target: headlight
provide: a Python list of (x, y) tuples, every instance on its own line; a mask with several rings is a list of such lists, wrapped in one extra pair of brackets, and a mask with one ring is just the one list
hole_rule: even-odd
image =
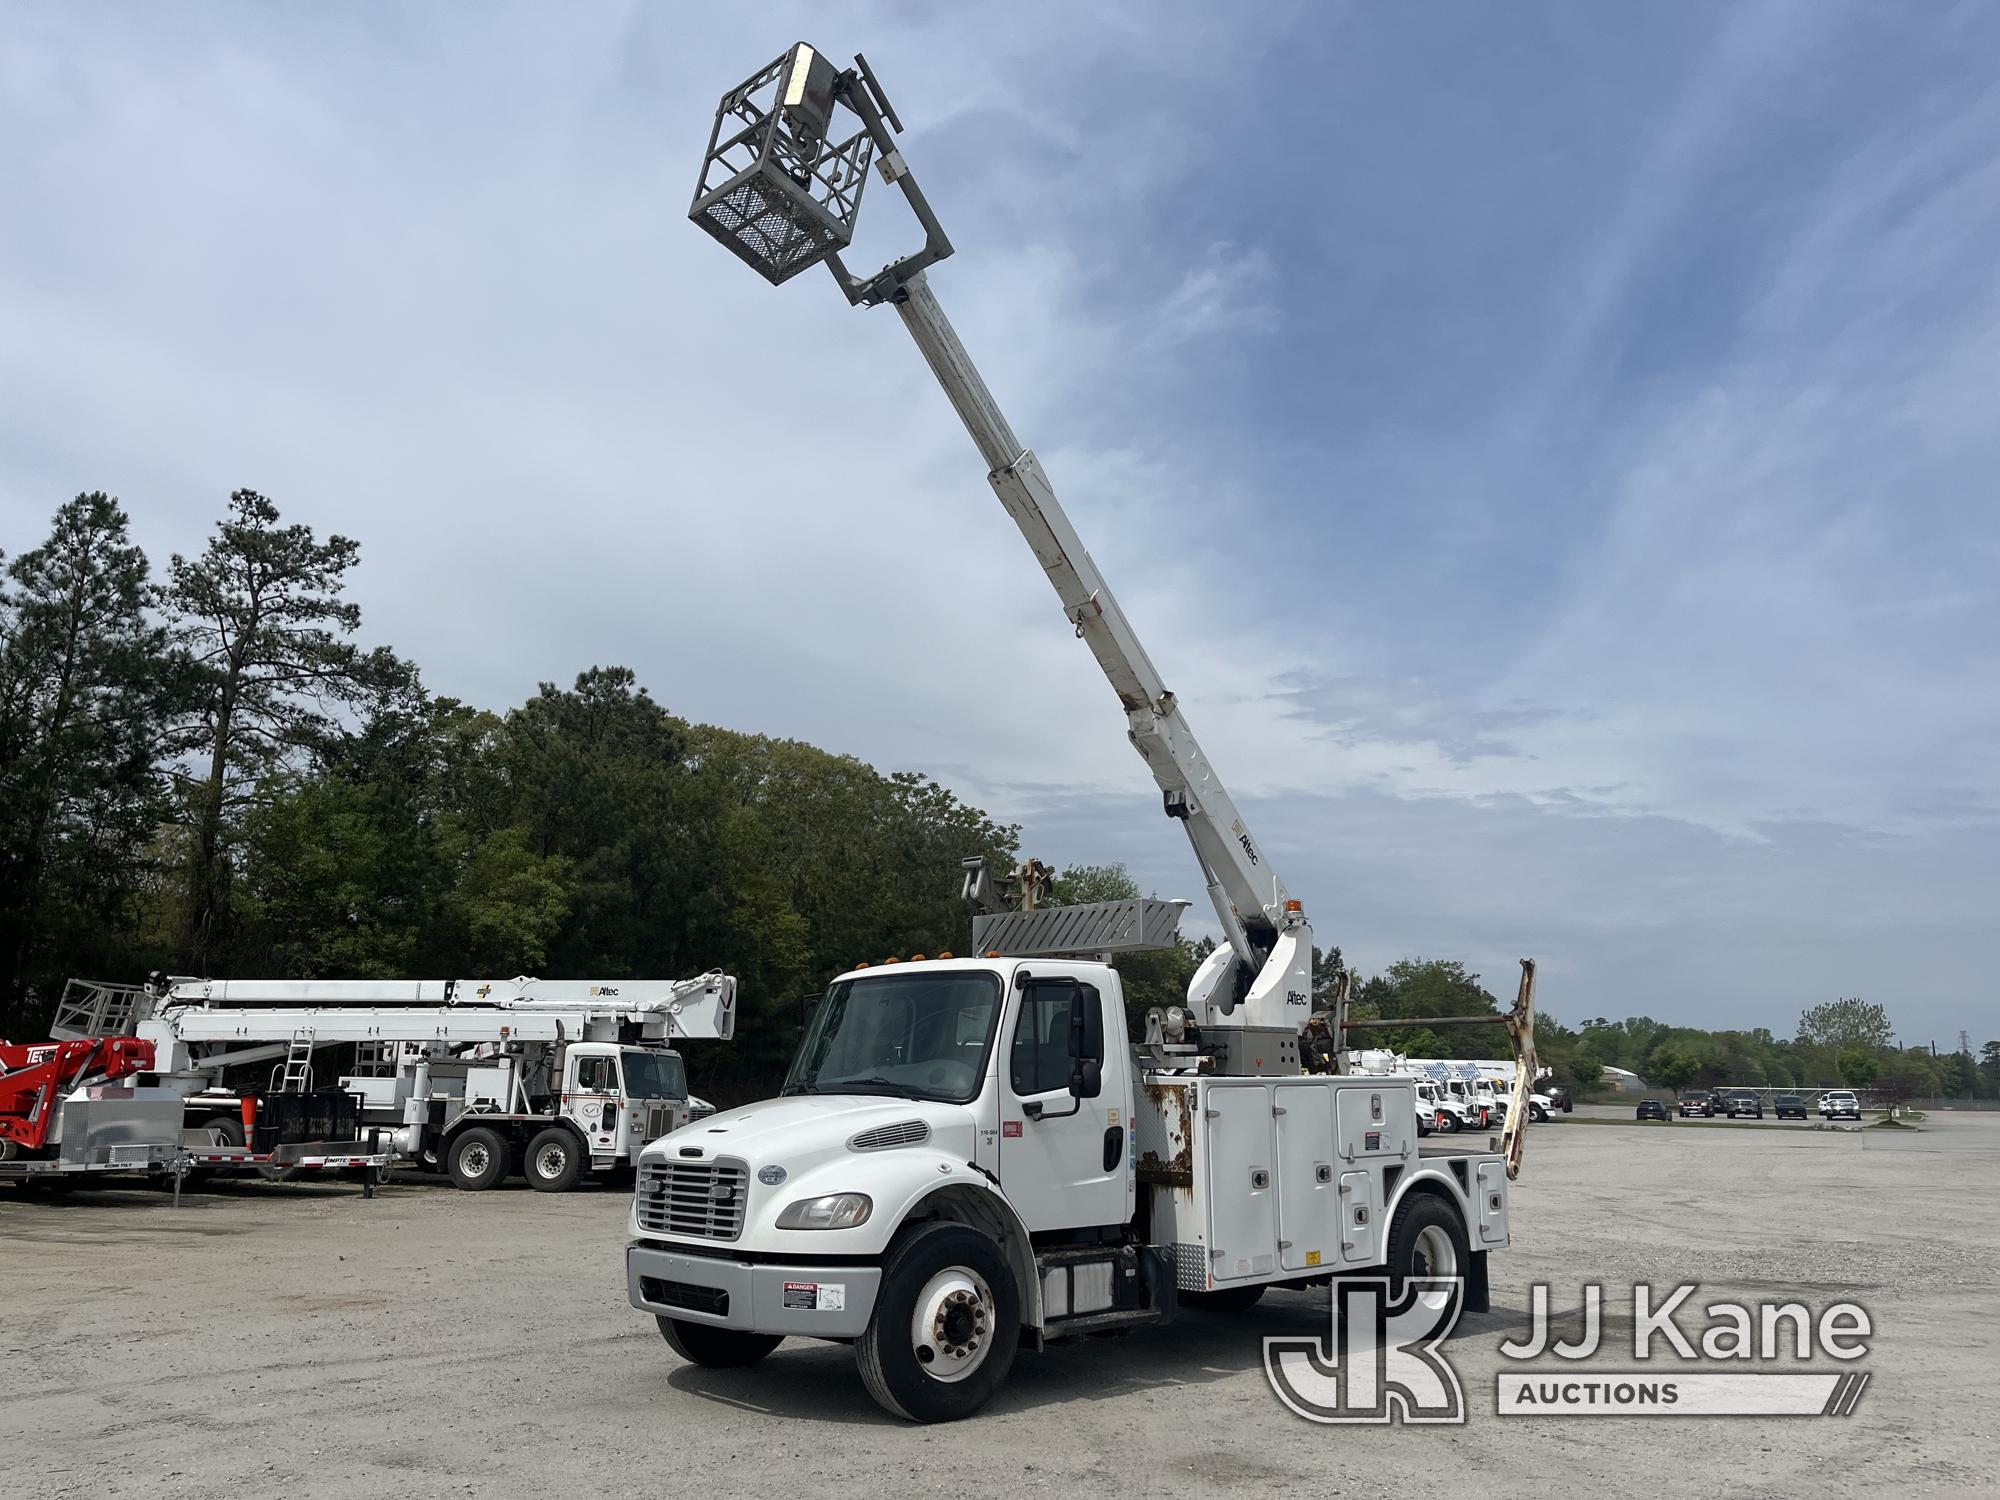
[(842, 1193), (794, 1201), (782, 1210), (776, 1222), (778, 1228), (800, 1230), (835, 1230), (856, 1227), (866, 1222), (872, 1210), (872, 1201), (867, 1195), (856, 1193)]

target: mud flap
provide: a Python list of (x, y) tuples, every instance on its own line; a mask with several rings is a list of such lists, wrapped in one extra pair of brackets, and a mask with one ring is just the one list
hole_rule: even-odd
[(1167, 1249), (1155, 1246), (1142, 1246), (1139, 1252), (1139, 1270), (1149, 1303), (1158, 1313), (1160, 1326), (1173, 1323), (1178, 1308), (1178, 1292), (1171, 1255)]
[(1485, 1313), (1491, 1310), (1488, 1266), (1489, 1252), (1475, 1251), (1469, 1257), (1463, 1311), (1473, 1313)]

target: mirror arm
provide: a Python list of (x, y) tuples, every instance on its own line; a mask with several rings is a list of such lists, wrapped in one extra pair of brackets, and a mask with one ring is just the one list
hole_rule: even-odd
[(1083, 1105), (1082, 1098), (1073, 1096), (1072, 1108), (1068, 1111), (1051, 1112), (1039, 1101), (1023, 1102), (1023, 1113), (1028, 1119), (1036, 1121), (1068, 1118), (1081, 1112)]

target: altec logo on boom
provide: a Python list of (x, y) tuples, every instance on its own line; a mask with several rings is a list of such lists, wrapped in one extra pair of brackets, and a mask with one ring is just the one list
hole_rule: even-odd
[[(1663, 1295), (1648, 1285), (1632, 1287), (1631, 1358), (1646, 1368), (1606, 1370), (1585, 1364), (1603, 1349), (1603, 1287), (1584, 1286), (1580, 1328), (1574, 1340), (1555, 1336), (1547, 1284), (1532, 1286), (1528, 1337), (1499, 1344), (1503, 1358), (1531, 1365), (1500, 1370), (1494, 1407), (1498, 1415), (1844, 1416), (1853, 1413), (1872, 1378), (1867, 1371), (1742, 1368), (1823, 1357), (1846, 1364), (1865, 1357), (1874, 1322), (1857, 1302), (1834, 1303), (1815, 1313), (1802, 1303), (1713, 1302), (1700, 1308), (1707, 1323), (1695, 1330), (1678, 1320), (1700, 1287), (1682, 1285)], [(1265, 1339), (1266, 1374), (1281, 1402), (1303, 1418), (1324, 1423), (1463, 1423), (1467, 1409), (1459, 1377), (1442, 1348), (1464, 1302), (1458, 1281), (1414, 1281), (1395, 1297), (1386, 1278), (1364, 1277), (1336, 1281), (1329, 1339)]]

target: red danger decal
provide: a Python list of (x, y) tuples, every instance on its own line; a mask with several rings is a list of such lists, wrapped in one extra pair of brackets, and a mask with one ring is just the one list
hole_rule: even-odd
[(1022, 1134), (1022, 1121), (1015, 1120), (1002, 1122), (1002, 1136), (1009, 1138), (1019, 1138)]

